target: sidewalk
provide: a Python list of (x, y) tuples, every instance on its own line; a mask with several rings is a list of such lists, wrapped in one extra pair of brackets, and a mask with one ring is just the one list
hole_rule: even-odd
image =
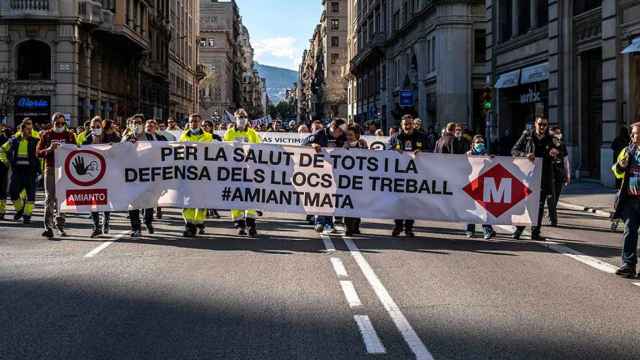
[(559, 207), (572, 210), (591, 212), (599, 216), (609, 217), (613, 211), (613, 206), (616, 193), (615, 189), (605, 187), (599, 183), (583, 182), (573, 183), (566, 187), (560, 196)]

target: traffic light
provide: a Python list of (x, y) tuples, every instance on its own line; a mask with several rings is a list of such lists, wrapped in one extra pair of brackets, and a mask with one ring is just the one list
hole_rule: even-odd
[(492, 100), (492, 92), (490, 88), (485, 88), (481, 99), (482, 106), (485, 111), (491, 111), (493, 107)]

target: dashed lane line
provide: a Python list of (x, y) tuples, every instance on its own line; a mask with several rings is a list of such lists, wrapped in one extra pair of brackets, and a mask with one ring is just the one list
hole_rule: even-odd
[(375, 330), (368, 316), (366, 315), (354, 315), (354, 319), (356, 322), (365, 344), (366, 349), (369, 354), (382, 354), (386, 353), (386, 350)]
[(331, 240), (330, 236), (323, 234), (320, 235), (324, 245), (327, 252), (335, 252), (335, 250), (336, 250), (332, 240)]
[(358, 295), (352, 282), (350, 281), (339, 281), (344, 294), (350, 307), (353, 308), (362, 306), (362, 303)]
[(94, 257), (114, 243), (127, 235), (127, 231), (122, 233), (118, 234), (113, 238), (110, 240), (105, 242), (91, 251), (84, 256), (84, 258), (92, 258)]
[(617, 268), (616, 266), (590, 256), (584, 254), (578, 251), (561, 244), (547, 241), (548, 242), (539, 242), (539, 244), (561, 254), (569, 257), (580, 262), (598, 270), (608, 273), (613, 274), (616, 272)]
[(343, 264), (340, 258), (332, 257), (330, 260), (335, 271), (337, 276), (340, 277), (348, 277), (348, 275), (346, 269)]

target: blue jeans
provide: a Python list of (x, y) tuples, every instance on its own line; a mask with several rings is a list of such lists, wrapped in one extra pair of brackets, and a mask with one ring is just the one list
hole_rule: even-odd
[[(490, 225), (482, 225), (484, 235), (491, 235), (493, 232), (493, 227)], [(475, 224), (467, 224), (466, 231), (473, 233), (475, 232)]]
[(624, 233), (623, 237), (624, 241), (623, 248), (622, 259), (624, 263), (634, 266), (637, 264), (638, 231), (640, 227), (640, 200), (632, 198), (628, 198), (625, 202), (623, 211), (624, 229)]
[(333, 217), (329, 216), (315, 216), (315, 224), (317, 225), (319, 224), (323, 226), (327, 225), (332, 226), (333, 226)]

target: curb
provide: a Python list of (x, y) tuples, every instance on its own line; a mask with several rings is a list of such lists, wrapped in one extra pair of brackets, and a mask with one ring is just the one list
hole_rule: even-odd
[(559, 200), (558, 205), (558, 206), (569, 210), (579, 211), (591, 213), (597, 216), (602, 217), (610, 218), (612, 216), (612, 212), (593, 208), (577, 205), (572, 204), (560, 201)]

